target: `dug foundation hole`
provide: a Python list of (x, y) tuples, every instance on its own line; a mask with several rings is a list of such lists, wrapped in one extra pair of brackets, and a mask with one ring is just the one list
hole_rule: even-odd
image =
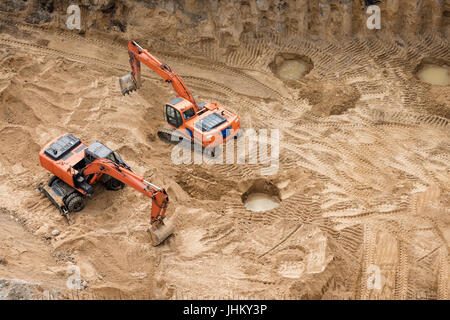
[(264, 180), (256, 180), (252, 185), (242, 196), (242, 201), (248, 211), (249, 210), (255, 212), (262, 212), (271, 210), (279, 206), (281, 202), (280, 193), (278, 189), (272, 182)]
[(436, 59), (429, 58), (422, 60), (421, 64), (416, 68), (416, 77), (420, 80), (426, 83), (437, 86), (446, 86), (450, 85), (450, 64), (440, 60)]
[(279, 53), (275, 58), (269, 66), (273, 73), (279, 78), (284, 81), (292, 81), (299, 80), (308, 74), (313, 68), (313, 64), (311, 59), (305, 56), (289, 53)]

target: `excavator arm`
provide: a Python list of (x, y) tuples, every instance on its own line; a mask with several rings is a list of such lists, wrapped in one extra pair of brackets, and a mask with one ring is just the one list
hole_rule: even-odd
[(152, 199), (151, 220), (151, 226), (149, 230), (154, 245), (158, 245), (173, 232), (173, 227), (164, 220), (169, 199), (165, 189), (159, 187), (147, 181), (142, 177), (125, 167), (107, 159), (102, 158), (95, 160), (89, 164), (82, 170), (82, 174), (86, 179), (91, 176), (91, 180), (87, 183), (94, 184), (104, 173), (116, 179), (133, 188), (148, 197)]
[(131, 73), (119, 79), (121, 90), (123, 95), (138, 89), (141, 85), (140, 72), (140, 62), (141, 62), (154, 71), (166, 81), (172, 84), (173, 88), (180, 98), (181, 97), (191, 102), (194, 106), (195, 112), (198, 112), (198, 107), (192, 95), (179, 75), (175, 72), (166, 64), (160, 61), (147, 50), (138, 45), (135, 41), (131, 40), (128, 44), (128, 51), (130, 59), (130, 64), (132, 69)]

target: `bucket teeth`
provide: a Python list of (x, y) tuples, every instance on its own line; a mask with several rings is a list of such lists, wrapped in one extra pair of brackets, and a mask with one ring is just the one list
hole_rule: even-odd
[(62, 216), (66, 219), (67, 223), (70, 224), (70, 218), (69, 213), (65, 205), (63, 200), (63, 196), (57, 193), (50, 187), (46, 185), (42, 184), (40, 184), (37, 188), (39, 192), (43, 193), (54, 205), (60, 212)]
[(121, 90), (122, 94), (125, 96), (125, 95), (137, 90), (136, 82), (135, 81), (132, 73), (131, 73), (119, 78), (119, 83)]

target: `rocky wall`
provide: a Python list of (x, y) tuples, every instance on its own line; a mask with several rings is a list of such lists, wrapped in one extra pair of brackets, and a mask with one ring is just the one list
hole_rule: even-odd
[(81, 33), (88, 31), (127, 33), (126, 37), (157, 37), (163, 40), (175, 40), (179, 42), (216, 41), (223, 46), (236, 46), (247, 37), (256, 37), (264, 35), (279, 36), (289, 36), (332, 37), (339, 38), (371, 33), (383, 33), (416, 35), (430, 31), (448, 36), (450, 32), (450, 5), (448, 0), (382, 0), (377, 4), (381, 11), (381, 30), (370, 30), (365, 26), (369, 16), (366, 11), (367, 5), (372, 1), (354, 0), (232, 0), (225, 1), (214, 0), (4, 0), (0, 5), (0, 10), (21, 14), (27, 22), (39, 24), (47, 23), (63, 28), (68, 15), (66, 11), (70, 4), (80, 5), (82, 14)]

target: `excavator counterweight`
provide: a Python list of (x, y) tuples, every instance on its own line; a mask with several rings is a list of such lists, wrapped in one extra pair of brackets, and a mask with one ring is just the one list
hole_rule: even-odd
[(118, 154), (99, 142), (95, 142), (90, 145), (86, 144), (79, 139), (70, 134), (65, 134), (48, 143), (39, 153), (40, 165), (54, 175), (46, 185), (41, 184), (37, 189), (48, 197), (70, 224), (70, 213), (81, 211), (84, 207), (86, 197), (90, 196), (94, 193), (93, 185), (99, 181), (103, 183), (107, 189), (116, 191), (121, 189), (126, 185), (130, 186), (152, 200), (151, 218), (149, 230), (153, 246), (158, 245), (173, 233), (174, 228), (165, 216), (169, 199), (165, 190), (149, 182), (134, 172), (123, 160)]

